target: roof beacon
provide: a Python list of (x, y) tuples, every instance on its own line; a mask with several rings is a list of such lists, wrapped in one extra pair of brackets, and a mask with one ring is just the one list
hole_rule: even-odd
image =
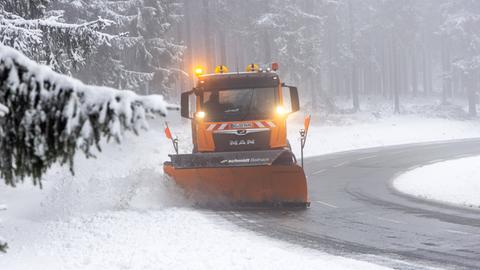
[(228, 73), (229, 70), (228, 69), (225, 65), (218, 65), (217, 67), (216, 65), (215, 72), (217, 74)]
[(253, 64), (249, 64), (246, 68), (246, 72), (258, 72), (259, 70), (259, 66), (257, 64), (251, 63)]
[(272, 63), (271, 68), (273, 71), (277, 71), (279, 67), (278, 63)]

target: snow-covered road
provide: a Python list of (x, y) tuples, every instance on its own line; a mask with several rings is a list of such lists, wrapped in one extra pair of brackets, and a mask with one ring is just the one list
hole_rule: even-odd
[[(96, 211), (83, 211), (69, 216), (47, 218), (41, 217), (34, 220), (15, 220), (15, 225), (8, 222), (7, 227), (15, 227), (6, 235), (16, 235), (11, 241), (12, 248), (9, 254), (3, 256), (5, 269), (32, 269), (32, 266), (41, 266), (40, 269), (227, 269), (250, 269), (254, 268), (289, 269), (295, 266), (306, 269), (321, 265), (331, 269), (382, 269), (370, 264), (333, 256), (268, 239), (236, 227), (217, 217), (215, 213), (195, 210), (180, 202), (172, 203), (172, 197), (168, 195), (169, 187), (159, 185), (159, 179), (152, 179), (153, 171), (135, 175), (130, 180), (140, 177), (144, 179), (135, 183), (135, 194), (124, 201), (119, 197), (116, 205), (99, 207)], [(129, 196), (127, 187), (124, 195)]]
[[(0, 265), (6, 269), (30, 269), (34, 267), (54, 269), (233, 269), (261, 268), (266, 269), (316, 268), (331, 269), (380, 269), (381, 267), (368, 263), (331, 255), (270, 239), (235, 226), (218, 217), (214, 212), (192, 208), (181, 196), (181, 192), (162, 178), (161, 164), (171, 150), (170, 144), (164, 138), (160, 122), (154, 122), (150, 131), (143, 133), (141, 137), (127, 136), (123, 145), (108, 144), (104, 146), (104, 151), (95, 160), (78, 157), (76, 161), (76, 174), (73, 178), (65, 168), (54, 167), (47, 175), (43, 191), (27, 183), (14, 189), (0, 186), (0, 204), (8, 204), (8, 210), (0, 212), (0, 230), (9, 242), (10, 248), (8, 254), (0, 254)], [(330, 126), (312, 127), (306, 155), (312, 156), (317, 154), (366, 147), (422, 141), (439, 140), (480, 136), (480, 127), (479, 123), (429, 119), (420, 119), (404, 116), (380, 120), (372, 123), (353, 123), (343, 126)], [(185, 142), (189, 136), (189, 127), (177, 124), (172, 130)], [(295, 130), (300, 126), (293, 123), (291, 140), (293, 148), (298, 149)], [(184, 152), (188, 150), (188, 145), (182, 144)]]

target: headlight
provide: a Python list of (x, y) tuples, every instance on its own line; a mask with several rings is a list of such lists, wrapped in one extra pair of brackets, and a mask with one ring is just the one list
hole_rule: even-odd
[(282, 106), (277, 106), (276, 111), (276, 112), (278, 115), (282, 115), (286, 114), (286, 111), (284, 107)]
[(200, 111), (195, 114), (196, 118), (202, 119), (205, 118), (206, 114), (204, 111)]

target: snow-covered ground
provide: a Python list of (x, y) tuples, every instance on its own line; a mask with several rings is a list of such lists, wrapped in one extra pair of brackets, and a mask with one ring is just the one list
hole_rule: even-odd
[[(162, 122), (152, 122), (150, 131), (142, 133), (140, 137), (126, 136), (123, 145), (107, 144), (97, 159), (86, 159), (80, 156), (76, 160), (76, 176), (71, 176), (66, 168), (55, 167), (50, 170), (45, 180), (43, 190), (31, 186), (28, 182), (15, 188), (0, 185), (0, 204), (8, 205), (8, 210), (0, 212), (0, 234), (7, 238), (10, 247), (7, 254), (0, 254), (1, 269), (31, 269), (37, 267), (43, 269), (237, 269), (310, 269), (314, 268), (331, 269), (380, 269), (381, 267), (370, 263), (334, 256), (271, 239), (237, 227), (216, 216), (213, 211), (193, 209), (177, 189), (162, 177), (161, 164), (173, 150), (169, 142), (164, 138)], [(360, 115), (357, 119), (344, 121), (342, 125), (335, 125), (325, 122), (311, 127), (306, 155), (310, 156), (319, 154), (365, 147), (480, 136), (480, 123), (472, 121), (459, 121), (400, 116), (366, 120)], [(188, 151), (189, 129), (187, 123), (179, 124), (178, 119), (171, 119), (173, 132), (180, 137), (181, 151)], [(297, 122), (291, 122), (290, 140), (294, 149), (298, 150), (297, 130), (302, 126)]]
[[(466, 120), (462, 121), (436, 118), (425, 118), (413, 115), (406, 115), (390, 116), (377, 119), (372, 117), (367, 113), (361, 113), (346, 118), (336, 119), (329, 121), (323, 121), (319, 123), (313, 118), (313, 123), (316, 123), (309, 131), (307, 142), (304, 152), (305, 156), (309, 156), (356, 149), (383, 146), (422, 142), (449, 140), (455, 139), (480, 137), (480, 123), (475, 120)], [(291, 123), (289, 127), (289, 137), (293, 150), (299, 153), (300, 145), (298, 130), (303, 126), (297, 123), (302, 122), (297, 117), (296, 121)]]
[(469, 207), (480, 208), (480, 157), (476, 156), (447, 161), (440, 162), (420, 167), (405, 173), (394, 180), (394, 187), (402, 192), (430, 200)]

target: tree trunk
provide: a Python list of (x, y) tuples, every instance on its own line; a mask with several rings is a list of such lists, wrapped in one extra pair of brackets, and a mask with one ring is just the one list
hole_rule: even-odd
[(467, 92), (468, 102), (469, 114), (471, 117), (475, 117), (477, 116), (476, 105), (476, 100), (475, 81), (474, 76), (470, 75), (466, 78), (468, 82), (466, 85), (467, 85)]
[(452, 89), (452, 79), (451, 61), (450, 48), (448, 40), (444, 35), (442, 38), (442, 94), (442, 103), (446, 105), (448, 97), (451, 95)]
[(389, 69), (388, 55), (387, 50), (387, 46), (385, 40), (381, 43), (383, 44), (382, 49), (382, 60), (381, 73), (382, 77), (381, 86), (382, 95), (387, 98), (387, 92), (391, 90), (392, 89), (388, 89), (389, 87), (389, 79), (388, 75)]
[(192, 88), (194, 83), (194, 80), (193, 82), (195, 76), (191, 75), (193, 72), (194, 67), (192, 66), (194, 65), (193, 60), (193, 49), (191, 29), (191, 19), (193, 15), (191, 12), (192, 9), (190, 0), (186, 0), (184, 1), (185, 15), (184, 20), (185, 28), (185, 34), (186, 50), (186, 54), (184, 57), (184, 67), (185, 71), (189, 74), (191, 78), (188, 80), (188, 84), (186, 85), (188, 88)]
[(423, 79), (424, 95), (427, 95), (433, 91), (432, 82), (432, 76), (431, 57), (430, 52), (425, 48), (426, 44), (426, 41), (424, 41), (423, 50)]
[(412, 51), (411, 58), (411, 68), (412, 74), (411, 72), (412, 78), (411, 76), (412, 91), (413, 97), (416, 97), (418, 93), (418, 76), (417, 65), (416, 52), (416, 48), (414, 47)]
[(354, 36), (355, 30), (354, 26), (353, 9), (353, 5), (352, 0), (349, 0), (348, 5), (349, 14), (350, 38), (350, 46), (351, 52), (353, 56), (351, 70), (351, 88), (353, 107), (354, 112), (355, 112), (359, 111), (360, 107), (359, 103), (358, 90), (357, 65), (355, 56), (356, 52)]
[(267, 29), (265, 29), (264, 32), (264, 53), (264, 60), (265, 64), (271, 63), (272, 61), (272, 53), (271, 42), (269, 33)]
[(399, 74), (398, 69), (399, 71), (399, 65), (397, 48), (397, 44), (394, 36), (392, 34), (392, 49), (393, 47), (392, 54), (393, 75), (394, 87), (394, 113), (396, 114), (400, 113), (400, 109), (399, 90), (400, 92), (399, 86), (400, 88), (399, 79)]
[(212, 14), (209, 2), (208, 0), (204, 0), (202, 1), (204, 12), (203, 21), (204, 33), (205, 59), (205, 67), (207, 72), (210, 72), (214, 67), (213, 68), (214, 62), (214, 48), (213, 50), (214, 42), (214, 38), (212, 37), (211, 26), (211, 16)]
[(223, 65), (227, 65), (227, 61), (226, 44), (226, 32), (224, 27), (222, 26), (219, 31), (219, 37), (220, 55), (220, 62), (219, 64)]
[(360, 110), (359, 98), (358, 93), (358, 82), (357, 69), (355, 63), (352, 67), (352, 80), (351, 84), (352, 90), (352, 94), (353, 108), (354, 112), (356, 112)]
[(314, 111), (318, 108), (317, 104), (316, 91), (316, 81), (314, 76), (313, 75), (310, 79), (310, 84), (311, 102), (312, 111)]
[[(189, 80), (183, 74), (179, 73), (177, 73), (177, 78), (175, 81), (176, 87), (173, 89), (174, 93), (170, 93), (168, 94), (173, 94), (173, 98), (177, 98), (179, 97), (181, 92), (184, 91)], [(183, 28), (180, 24), (177, 28), (177, 40), (184, 40), (184, 33)], [(178, 69), (181, 70), (185, 70), (185, 57), (184, 60), (178, 62)], [(146, 94), (149, 95), (150, 93), (150, 83), (146, 83), (145, 90), (146, 88)]]
[[(323, 90), (323, 82), (322, 73), (322, 69), (319, 65), (319, 71), (316, 77), (317, 77), (316, 82), (316, 89), (312, 89), (314, 93), (312, 94), (314, 99), (312, 99), (312, 103), (316, 105), (315, 106), (314, 109), (318, 109), (318, 101), (317, 97), (320, 97), (320, 100), (322, 96)], [(319, 101), (322, 102), (321, 100)]]

